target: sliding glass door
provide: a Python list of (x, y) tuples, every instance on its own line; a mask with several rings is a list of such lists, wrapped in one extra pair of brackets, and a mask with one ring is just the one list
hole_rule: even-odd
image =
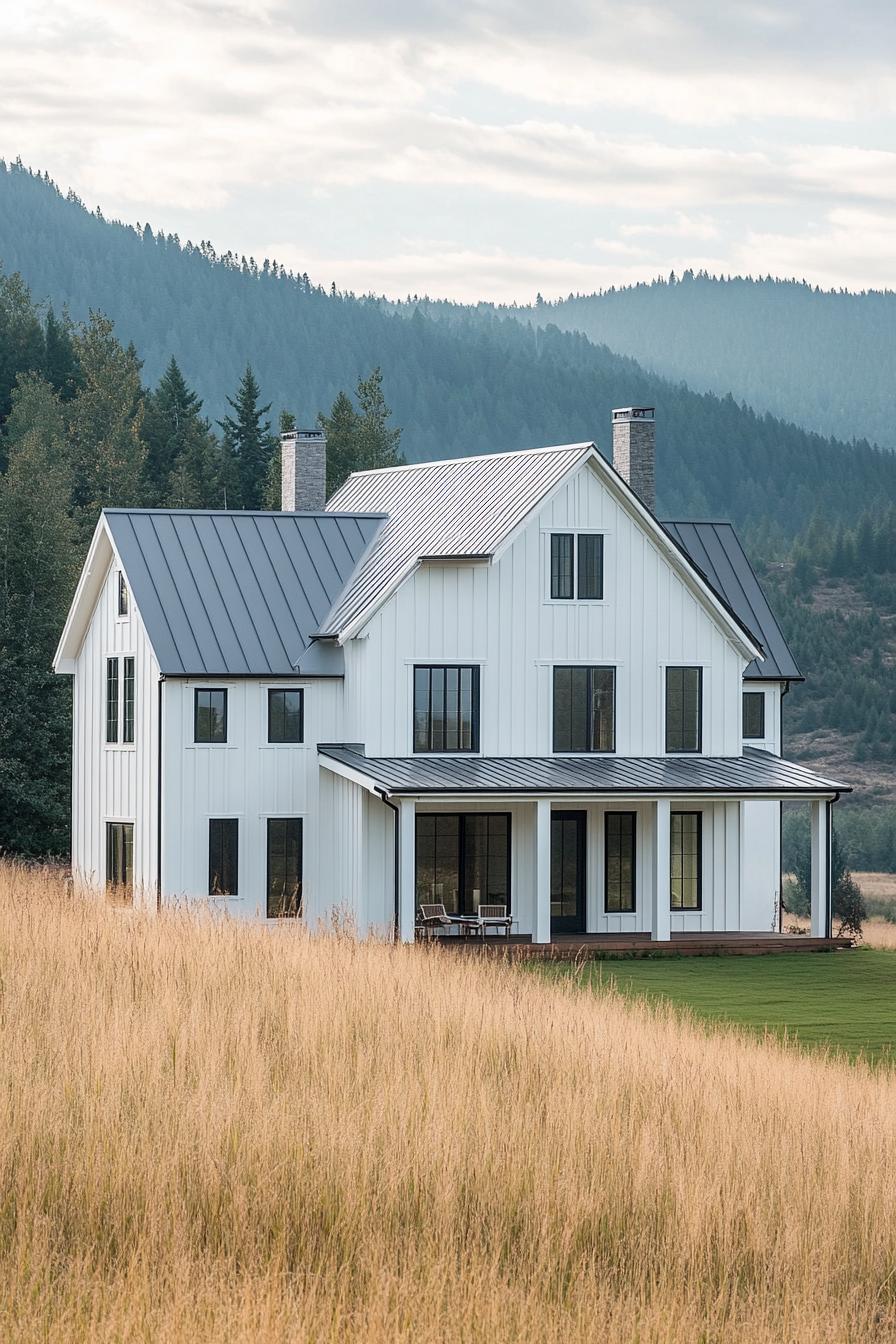
[(478, 904), (499, 903), (510, 907), (510, 855), (511, 827), (509, 813), (418, 813), (416, 820), (416, 900), (418, 905), (423, 902), (442, 902), (450, 913), (476, 914)]

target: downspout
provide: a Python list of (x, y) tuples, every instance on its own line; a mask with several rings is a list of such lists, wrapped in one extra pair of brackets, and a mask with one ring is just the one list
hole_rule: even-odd
[[(783, 800), (779, 800), (779, 898), (778, 905), (779, 933), (783, 932), (783, 918), (784, 910), (783, 901), (784, 881), (783, 858)], [(781, 695), (779, 705), (779, 723), (780, 745), (779, 757), (783, 757), (784, 737), (783, 702), (784, 696), (790, 691), (790, 682), (785, 680)]]
[(158, 733), (157, 748), (157, 878), (156, 882), (157, 912), (161, 911), (162, 903), (162, 777), (163, 755), (163, 739), (162, 724), (164, 675), (160, 674), (158, 682), (158, 720), (157, 729)]
[(398, 942), (400, 938), (400, 833), (399, 829), (400, 815), (398, 806), (391, 801), (384, 790), (377, 788), (376, 792), (380, 795), (385, 805), (391, 809), (394, 815), (394, 825), (393, 829), (394, 841), (394, 938)]

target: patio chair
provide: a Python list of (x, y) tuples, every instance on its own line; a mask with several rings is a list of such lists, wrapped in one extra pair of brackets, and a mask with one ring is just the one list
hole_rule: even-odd
[(508, 913), (506, 904), (481, 904), (477, 906), (479, 927), (482, 937), (485, 937), (488, 928), (503, 929), (505, 936), (509, 936), (513, 920)]
[(448, 914), (443, 902), (423, 903), (419, 906), (418, 923), (421, 928), (430, 933), (436, 929), (457, 927), (458, 931), (465, 934), (478, 927), (478, 922), (475, 917)]

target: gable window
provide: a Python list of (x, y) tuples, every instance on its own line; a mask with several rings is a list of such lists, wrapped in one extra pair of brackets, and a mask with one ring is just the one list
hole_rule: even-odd
[(605, 817), (605, 912), (610, 913), (635, 912), (635, 850), (636, 816), (635, 812), (606, 812)]
[(133, 656), (123, 657), (122, 664), (122, 742), (126, 744), (134, 744), (135, 714), (135, 660)]
[(552, 533), (550, 538), (551, 562), (550, 595), (552, 600), (601, 600), (603, 596), (603, 535), (587, 533)]
[(670, 874), (671, 906), (672, 910), (700, 910), (702, 906), (702, 814), (698, 812), (672, 812), (670, 820)]
[(117, 743), (119, 739), (119, 662), (117, 658), (111, 657), (107, 659), (106, 684), (106, 743)]
[(238, 895), (238, 835), (239, 825), (237, 819), (209, 819), (209, 895)]
[(304, 739), (304, 694), (302, 689), (296, 688), (283, 689), (271, 688), (268, 692), (268, 743), (302, 743)]
[(123, 572), (119, 571), (118, 574), (117, 599), (117, 613), (121, 617), (129, 615), (129, 593)]
[(615, 667), (555, 666), (553, 677), (553, 752), (615, 752)]
[(227, 743), (227, 689), (205, 689), (197, 688), (195, 692), (194, 705), (194, 742), (208, 744)]
[(129, 822), (107, 822), (106, 827), (106, 884), (120, 899), (131, 899), (133, 890), (134, 824)]
[(743, 692), (743, 739), (763, 739), (765, 735), (765, 696), (763, 692)]
[(440, 665), (436, 666), (414, 666), (414, 752), (479, 752), (479, 666)]
[(301, 818), (267, 818), (267, 897), (266, 912), (268, 918), (299, 917), (302, 913), (302, 865), (303, 839)]
[(665, 720), (665, 751), (671, 753), (698, 753), (702, 751), (702, 667), (666, 667)]

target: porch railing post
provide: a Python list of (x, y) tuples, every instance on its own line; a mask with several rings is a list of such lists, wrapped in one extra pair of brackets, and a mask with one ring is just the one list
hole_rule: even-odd
[(415, 936), (415, 856), (416, 808), (415, 801), (411, 799), (401, 799), (399, 803), (399, 925), (398, 932), (399, 940), (406, 943), (413, 943)]
[(658, 799), (652, 805), (653, 837), (652, 857), (653, 861), (653, 899), (651, 935), (653, 941), (669, 941), (671, 936), (670, 846), (671, 810), (669, 799)]
[(811, 932), (812, 937), (829, 937), (831, 930), (830, 903), (830, 807), (826, 799), (814, 799), (811, 804), (811, 885), (810, 900)]
[(549, 799), (539, 799), (535, 803), (536, 814), (535, 905), (533, 927), (533, 942), (544, 944), (551, 943), (551, 807)]

